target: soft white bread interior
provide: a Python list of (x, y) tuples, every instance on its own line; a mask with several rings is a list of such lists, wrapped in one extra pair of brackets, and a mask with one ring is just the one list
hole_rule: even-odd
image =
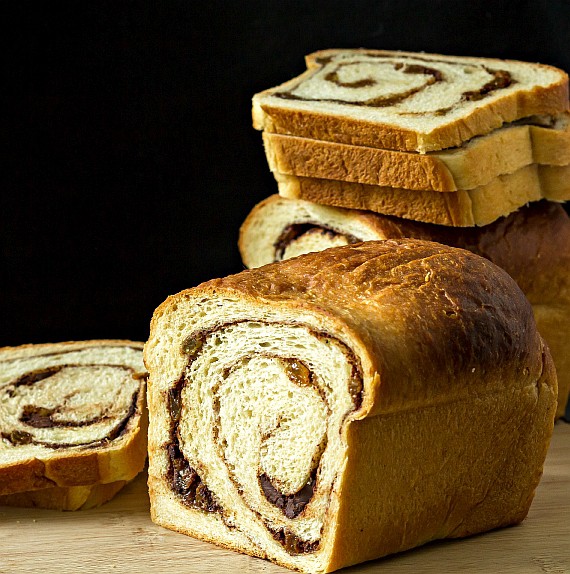
[[(142, 360), (143, 343), (117, 340), (99, 340), (0, 348), (0, 495), (46, 489), (59, 496), (53, 489), (127, 482), (143, 469), (146, 457), (147, 417), (145, 403), (146, 372)], [(93, 496), (104, 496), (108, 488)], [(71, 496), (86, 494), (76, 490)], [(39, 502), (43, 495), (32, 495)]]
[(341, 143), (405, 151), (425, 152), (459, 146), (474, 137), (488, 133), (504, 124), (535, 115), (554, 115), (568, 110), (568, 75), (560, 69), (545, 65), (498, 59), (446, 56), (434, 54), (373, 50), (340, 50), (322, 50), (306, 57), (307, 71), (286, 83), (255, 95), (253, 99), (253, 126), (261, 130)]
[(274, 172), (280, 194), (284, 197), (305, 200), (321, 204), (352, 209), (366, 210), (416, 221), (456, 227), (484, 226), (515, 211), (528, 203), (545, 198), (551, 201), (562, 202), (570, 199), (570, 166), (552, 166), (532, 164), (519, 169), (513, 173), (499, 176), (487, 184), (470, 190), (460, 190), (453, 192), (423, 191), (317, 178), (293, 176)]
[(369, 212), (329, 207), (301, 200), (288, 199), (274, 194), (254, 207), (241, 226), (238, 244), (243, 263), (250, 269), (306, 253), (363, 241), (393, 239), (406, 237), (429, 240), (465, 249), (488, 259), (508, 272), (522, 289), (532, 305), (538, 329), (549, 346), (557, 371), (559, 391), (557, 417), (562, 417), (570, 392), (570, 218), (560, 204), (544, 201), (532, 203), (488, 226), (458, 229), (416, 222)]
[(152, 520), (163, 526), (308, 573), (325, 572), (413, 547), (437, 538), (460, 537), (519, 522), (525, 518), (539, 480), (553, 425), (556, 402), (556, 377), (548, 349), (538, 334), (530, 305), (511, 277), (490, 262), (466, 251), (416, 239), (367, 242), (309, 254), (210, 282), (168, 298), (154, 313), (144, 357), (149, 373), (149, 486)]
[(498, 176), (512, 173), (530, 164), (565, 166), (570, 165), (570, 124), (568, 115), (564, 114), (550, 125), (514, 124), (496, 130), (487, 135), (474, 138), (462, 146), (442, 151), (422, 154), (343, 144), (267, 132), (263, 133), (264, 146), (270, 169), (274, 172), (290, 175), (328, 179), (416, 190), (453, 191), (473, 189), (490, 183)]

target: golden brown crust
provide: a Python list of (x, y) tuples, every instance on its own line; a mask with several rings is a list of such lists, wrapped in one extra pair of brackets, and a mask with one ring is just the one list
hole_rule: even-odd
[(451, 191), (472, 189), (487, 184), (500, 175), (510, 174), (532, 163), (563, 167), (570, 164), (570, 130), (566, 126), (567, 117), (563, 115), (564, 128), (550, 128), (533, 125), (514, 125), (497, 130), (486, 136), (476, 138), (461, 147), (446, 151), (421, 154), (350, 145), (263, 132), (263, 140), (267, 158), (271, 171), (294, 176), (327, 179), (415, 190)]
[[(274, 98), (270, 98), (274, 91), (283, 89), (296, 84), (301, 80), (314, 74), (319, 67), (318, 59), (325, 59), (343, 50), (324, 50), (307, 56), (309, 69), (300, 76), (275, 88), (269, 89), (254, 96), (253, 120), (255, 128), (281, 134), (295, 135), (307, 138), (387, 149), (425, 152), (456, 147), (476, 136), (486, 134), (506, 123), (533, 115), (555, 115), (568, 109), (568, 76), (561, 71), (549, 66), (536, 65), (545, 69), (556, 70), (560, 80), (546, 87), (536, 86), (526, 91), (518, 91), (490, 101), (485, 106), (477, 107), (468, 114), (452, 122), (444, 123), (428, 133), (419, 133), (413, 130), (352, 117), (347, 114), (341, 115), (325, 114), (321, 112), (284, 107)], [(464, 57), (458, 58), (433, 54), (421, 54), (423, 58), (436, 57), (440, 60), (474, 62), (482, 59)], [(354, 50), (355, 53), (387, 54), (397, 56), (419, 56), (408, 52), (394, 52), (379, 50)], [(488, 63), (509, 63), (509, 61), (488, 59)]]
[(300, 177), (275, 173), (281, 196), (296, 199), (302, 199), (316, 203), (351, 209), (366, 210), (411, 220), (455, 227), (483, 226), (511, 213), (528, 203), (543, 198), (555, 201), (570, 199), (570, 167), (528, 165), (511, 174), (497, 177), (488, 184), (471, 190), (459, 190), (455, 192), (416, 191), (384, 186), (376, 186), (342, 181)]
[[(250, 228), (276, 224), (267, 218), (267, 213), (275, 214), (273, 206), (283, 214), (279, 219), (279, 225), (310, 223), (314, 225), (335, 228), (327, 222), (337, 222), (336, 232), (343, 234), (350, 228), (355, 240), (374, 239), (398, 239), (407, 237), (432, 241), (468, 250), (486, 258), (506, 271), (513, 277), (532, 305), (539, 331), (548, 344), (558, 373), (559, 395), (557, 417), (562, 416), (570, 393), (570, 239), (570, 218), (561, 205), (543, 200), (526, 205), (519, 210), (486, 226), (459, 229), (413, 221), (370, 212), (337, 208), (325, 211), (315, 204), (283, 198), (275, 195), (265, 199), (254, 208), (242, 226), (239, 245), (246, 266), (260, 266), (280, 259), (275, 247), (264, 250), (261, 241), (271, 242), (270, 236), (256, 236)], [(265, 253), (265, 258), (253, 257), (259, 253)], [(275, 230), (274, 237), (279, 236), (280, 229)], [(248, 264), (255, 258), (256, 265)]]
[(277, 178), (280, 195), (288, 198), (305, 200), (320, 204), (351, 209), (365, 210), (408, 219), (458, 227), (475, 225), (472, 209), (472, 202), (468, 192), (462, 191), (443, 193), (431, 191), (414, 191), (384, 186), (384, 187), (348, 182), (274, 174)]
[(444, 163), (429, 155), (411, 154), (402, 152), (312, 140), (293, 136), (286, 136), (264, 132), (263, 137), (267, 158), (272, 171), (290, 175), (320, 178), (382, 186), (400, 187), (412, 190), (456, 191), (457, 187), (450, 171)]

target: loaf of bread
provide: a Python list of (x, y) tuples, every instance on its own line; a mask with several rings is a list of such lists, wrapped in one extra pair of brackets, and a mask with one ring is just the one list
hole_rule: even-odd
[(552, 430), (556, 405), (556, 378), (549, 352), (537, 331), (530, 305), (509, 274), (480, 256), (431, 242), (405, 239), (367, 242), (314, 253), (215, 280), (170, 297), (154, 312), (144, 358), (149, 374), (149, 486), (152, 519), (159, 525), (304, 572), (327, 572), (443, 538), (462, 537), (524, 520), (540, 477)]
[(513, 277), (532, 305), (539, 331), (548, 344), (557, 370), (559, 391), (557, 416), (562, 417), (570, 392), (570, 217), (559, 204), (543, 201), (530, 204), (488, 226), (458, 229), (416, 222), (369, 212), (328, 207), (301, 200), (288, 199), (273, 195), (256, 205), (241, 226), (238, 245), (244, 265), (251, 268), (293, 257), (301, 254), (362, 241), (408, 238), (429, 240), (468, 250), (488, 259), (505, 270)]
[(486, 134), (506, 124), (535, 115), (555, 116), (568, 110), (568, 75), (559, 69), (544, 65), (497, 59), (446, 56), (435, 54), (364, 50), (324, 50), (306, 56), (307, 72), (279, 86), (256, 94), (253, 99), (253, 126), (264, 131), (340, 143), (401, 151), (426, 152), (460, 146), (473, 137)]
[(496, 130), (485, 136), (477, 137), (460, 147), (442, 151), (422, 154), (351, 145), (264, 132), (263, 139), (269, 166), (273, 172), (302, 177), (310, 177), (408, 189), (449, 192), (460, 190), (469, 190), (489, 184), (499, 176), (513, 173), (522, 168), (533, 164), (565, 167), (570, 165), (570, 123), (566, 114), (548, 126), (534, 125), (511, 125)]
[(350, 209), (366, 210), (411, 220), (455, 227), (467, 227), (487, 225), (515, 211), (528, 203), (542, 199), (559, 202), (570, 200), (570, 166), (552, 166), (532, 164), (524, 167), (511, 174), (499, 176), (486, 185), (469, 190), (459, 190), (455, 192), (419, 191), (334, 180), (294, 176), (274, 172), (280, 195), (287, 198), (302, 199), (316, 203)]
[(98, 340), (0, 348), (0, 494), (4, 503), (40, 506), (65, 509), (97, 504), (109, 498), (143, 469), (146, 458), (147, 418), (145, 403), (146, 372), (142, 360), (142, 343), (116, 340)]

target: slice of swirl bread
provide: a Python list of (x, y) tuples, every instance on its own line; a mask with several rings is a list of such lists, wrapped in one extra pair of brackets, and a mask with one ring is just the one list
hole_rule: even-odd
[(452, 191), (473, 189), (488, 184), (498, 176), (512, 173), (525, 166), (535, 164), (567, 167), (570, 163), (570, 123), (568, 114), (563, 114), (551, 126), (510, 124), (485, 136), (477, 137), (460, 147), (444, 151), (421, 154), (350, 145), (264, 132), (263, 138), (267, 159), (272, 171), (290, 175), (328, 179), (417, 190)]
[(469, 190), (460, 190), (453, 192), (440, 192), (428, 190), (417, 191), (386, 186), (379, 186), (335, 180), (294, 176), (274, 172), (280, 196), (306, 200), (321, 204), (352, 209), (361, 209), (417, 221), (455, 227), (485, 226), (527, 204), (544, 198), (553, 201), (562, 202), (570, 199), (570, 166), (554, 166), (531, 164), (509, 174), (498, 176), (488, 184)]
[(144, 359), (149, 372), (149, 486), (152, 519), (160, 525), (305, 572), (321, 573), (410, 548), (434, 539), (464, 536), (519, 522), (525, 518), (539, 480), (552, 431), (556, 404), (556, 378), (549, 352), (536, 329), (530, 305), (511, 277), (492, 263), (469, 252), (429, 242), (408, 239), (366, 242), (313, 253), (211, 281), (168, 298), (154, 313)]
[(335, 208), (273, 195), (255, 206), (241, 226), (238, 245), (244, 265), (250, 268), (257, 267), (306, 253), (363, 241), (393, 239), (407, 237), (434, 241), (468, 250), (488, 259), (505, 270), (513, 277), (532, 305), (538, 329), (549, 346), (557, 370), (559, 390), (557, 417), (562, 417), (570, 392), (570, 218), (560, 204), (544, 201), (530, 204), (488, 226), (457, 229), (412, 221), (363, 211)]
[(146, 457), (145, 369), (142, 360), (142, 343), (116, 340), (99, 340), (0, 348), (0, 495), (57, 487), (89, 486), (129, 481), (143, 469)]
[(324, 50), (306, 56), (307, 71), (298, 77), (254, 96), (252, 114), (255, 127), (261, 130), (341, 143), (405, 151), (425, 152), (459, 146), (474, 137), (488, 133), (504, 124), (534, 115), (556, 115), (568, 109), (568, 75), (555, 67), (517, 61), (363, 49), (359, 50)]

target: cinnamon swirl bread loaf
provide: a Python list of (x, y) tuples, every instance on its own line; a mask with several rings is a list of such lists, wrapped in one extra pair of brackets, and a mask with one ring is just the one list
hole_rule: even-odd
[(407, 237), (434, 241), (468, 250), (488, 259), (505, 270), (513, 277), (532, 305), (538, 329), (548, 344), (557, 370), (559, 392), (557, 416), (562, 417), (570, 392), (570, 218), (559, 204), (543, 201), (530, 204), (510, 215), (484, 227), (458, 229), (428, 224), (362, 211), (328, 207), (305, 201), (288, 199), (274, 195), (255, 206), (242, 225), (238, 244), (244, 265), (251, 268), (290, 258), (301, 254), (362, 241), (392, 239)]
[(67, 509), (96, 505), (108, 499), (142, 470), (146, 457), (145, 369), (142, 360), (142, 343), (127, 341), (101, 340), (0, 348), (0, 496), (0, 503)]
[(326, 572), (446, 537), (462, 537), (524, 520), (540, 477), (553, 425), (556, 402), (556, 378), (549, 352), (536, 329), (531, 307), (513, 280), (495, 265), (466, 251), (418, 240), (370, 241), (314, 253), (211, 281), (168, 298), (154, 313), (144, 359), (149, 372), (149, 486), (152, 520), (163, 526), (304, 572)]

